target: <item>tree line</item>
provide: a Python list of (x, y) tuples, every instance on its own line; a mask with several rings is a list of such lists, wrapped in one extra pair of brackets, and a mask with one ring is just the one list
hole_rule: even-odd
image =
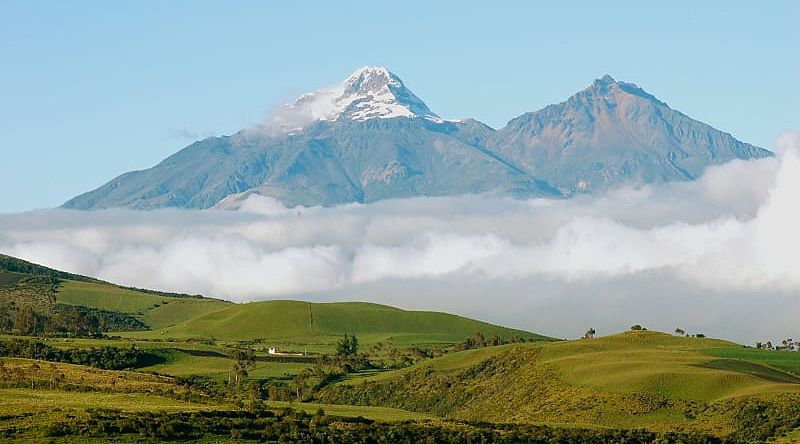
[(148, 366), (163, 361), (163, 357), (138, 349), (134, 344), (130, 348), (114, 347), (108, 346), (104, 347), (84, 349), (61, 349), (55, 348), (41, 342), (23, 339), (11, 339), (0, 342), (0, 356), (7, 357), (23, 358), (90, 366), (101, 369), (116, 370)]
[(0, 333), (32, 336), (41, 335), (83, 337), (101, 336), (101, 332), (122, 331), (132, 331), (149, 330), (148, 326), (131, 315), (94, 308), (64, 304), (55, 304), (49, 307), (46, 313), (38, 310), (29, 304), (22, 304), (13, 301), (4, 303), (0, 302)]

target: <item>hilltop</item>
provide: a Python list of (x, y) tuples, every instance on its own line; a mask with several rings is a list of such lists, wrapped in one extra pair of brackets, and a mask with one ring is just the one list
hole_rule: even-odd
[(552, 339), (538, 334), (503, 327), (442, 312), (409, 311), (378, 304), (357, 302), (315, 303), (296, 301), (266, 301), (236, 305), (192, 319), (165, 330), (163, 334), (167, 337), (213, 337), (222, 340), (251, 340), (256, 338), (278, 340), (335, 340), (345, 333), (354, 333), (366, 343), (381, 341), (393, 341), (401, 343), (452, 343), (459, 342), (480, 332), (487, 337), (499, 336), (507, 339), (513, 336), (539, 341)]

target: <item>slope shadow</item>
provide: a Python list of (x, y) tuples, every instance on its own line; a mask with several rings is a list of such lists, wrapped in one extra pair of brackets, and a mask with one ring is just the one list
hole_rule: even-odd
[(701, 364), (694, 364), (695, 367), (731, 371), (751, 375), (771, 382), (780, 383), (800, 384), (800, 377), (762, 365), (746, 361), (731, 359), (717, 359)]

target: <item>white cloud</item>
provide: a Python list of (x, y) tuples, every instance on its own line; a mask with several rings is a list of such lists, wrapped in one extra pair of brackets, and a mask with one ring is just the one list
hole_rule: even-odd
[(678, 321), (712, 333), (747, 341), (758, 335), (797, 335), (794, 318), (785, 314), (800, 310), (800, 205), (800, 159), (797, 132), (780, 137), (780, 157), (711, 167), (697, 182), (617, 189), (603, 196), (558, 201), (502, 199), (478, 196), (409, 199), (325, 208), (288, 209), (276, 201), (255, 195), (247, 199), (239, 211), (152, 211), (110, 210), (91, 212), (50, 210), (0, 216), (0, 251), (33, 261), (127, 285), (218, 296), (240, 301), (272, 298), (359, 299), (389, 302), (404, 307), (442, 309), (530, 329), (569, 335), (581, 334), (588, 324), (619, 330), (636, 321), (666, 328)]

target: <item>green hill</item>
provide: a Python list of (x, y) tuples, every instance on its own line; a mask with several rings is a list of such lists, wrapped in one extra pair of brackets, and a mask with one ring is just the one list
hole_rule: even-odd
[[(0, 254), (0, 303), (11, 304), (16, 307), (30, 306), (42, 316), (53, 311), (68, 312), (70, 307), (78, 307), (81, 311), (114, 320), (118, 323), (126, 317), (134, 318), (151, 328), (156, 329), (172, 325), (200, 315), (232, 305), (228, 302), (192, 295), (163, 292), (118, 286), (93, 278), (56, 270), (9, 256)], [(120, 314), (114, 318), (113, 314)]]
[[(678, 337), (656, 332), (643, 331), (625, 333), (597, 339), (499, 346), (454, 353), (404, 369), (341, 382), (325, 389), (319, 396), (322, 402), (388, 406), (464, 420), (584, 425), (630, 428), (645, 427), (658, 430), (693, 430), (717, 434), (735, 433), (751, 411), (760, 411), (766, 419), (770, 410), (795, 409), (800, 405), (800, 355), (787, 352), (759, 351), (721, 340)], [(781, 367), (766, 364), (763, 355), (785, 353)]]
[(345, 333), (354, 333), (365, 343), (392, 340), (396, 343), (458, 343), (480, 331), (486, 337), (499, 336), (505, 338), (516, 336), (538, 340), (551, 339), (534, 333), (502, 327), (479, 321), (445, 313), (421, 311), (409, 311), (377, 304), (354, 302), (326, 303), (314, 303), (295, 301), (266, 301), (231, 306), (227, 308), (200, 316), (165, 330), (165, 335), (175, 337), (213, 337), (224, 340), (250, 340), (258, 338), (264, 339), (301, 341), (310, 339), (335, 340)]
[(345, 333), (355, 333), (364, 345), (387, 341), (395, 345), (450, 344), (463, 341), (478, 332), (488, 338), (498, 336), (506, 339), (517, 337), (538, 341), (552, 339), (538, 334), (503, 327), (446, 313), (421, 311), (409, 311), (377, 304), (353, 302), (331, 303), (312, 303), (297, 301), (272, 301), (238, 304), (197, 296), (123, 287), (88, 277), (62, 272), (0, 254), (0, 295), (18, 301), (36, 301), (40, 312), (53, 305), (79, 307), (131, 317), (142, 322), (153, 331), (129, 334), (134, 337), (159, 338), (211, 338), (227, 341), (238, 341), (258, 339), (275, 340), (281, 344), (332, 345)]
[(102, 282), (92, 282), (64, 281), (59, 287), (56, 297), (57, 303), (89, 307), (127, 314), (139, 319), (152, 329), (157, 330), (179, 323), (191, 318), (219, 310), (234, 304), (215, 299), (192, 296), (175, 296), (168, 293), (160, 293), (126, 288)]
[(96, 281), (95, 279), (75, 274), (60, 271), (19, 259), (8, 255), (0, 254), (0, 273), (4, 274), (15, 273), (20, 275), (39, 276), (48, 277), (54, 280)]

